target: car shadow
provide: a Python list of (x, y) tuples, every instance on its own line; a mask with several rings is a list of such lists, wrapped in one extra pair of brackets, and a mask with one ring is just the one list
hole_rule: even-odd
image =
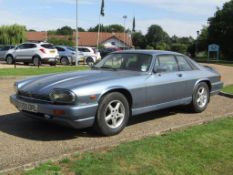
[[(52, 123), (42, 121), (33, 119), (26, 117), (19, 113), (7, 114), (9, 115), (0, 116), (0, 132), (2, 132), (14, 136), (26, 139), (40, 141), (49, 141), (70, 140), (75, 139), (81, 137), (88, 137), (93, 138), (98, 137), (102, 137), (95, 132), (90, 128), (88, 129), (78, 130), (62, 126)], [(189, 113), (183, 106), (154, 112), (153, 112), (133, 117), (130, 120), (128, 126), (131, 126), (136, 124), (145, 122), (159, 118), (167, 117), (174, 115), (178, 113)]]

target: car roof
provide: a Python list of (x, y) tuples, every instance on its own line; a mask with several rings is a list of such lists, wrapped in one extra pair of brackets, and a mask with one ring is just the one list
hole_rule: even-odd
[(123, 50), (121, 51), (117, 51), (112, 53), (135, 53), (142, 54), (157, 55), (164, 55), (162, 54), (170, 55), (168, 54), (175, 55), (183, 55), (180, 53), (170, 51), (158, 50)]

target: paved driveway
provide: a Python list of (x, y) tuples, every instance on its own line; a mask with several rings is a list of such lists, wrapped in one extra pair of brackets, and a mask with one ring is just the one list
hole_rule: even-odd
[[(187, 107), (171, 108), (173, 109), (155, 112), (132, 118), (128, 127), (119, 135), (112, 137), (101, 137), (95, 134), (90, 130), (84, 130), (80, 131), (66, 128), (47, 123), (26, 118), (17, 112), (17, 111), (13, 106), (9, 104), (9, 95), (13, 93), (13, 88), (12, 86), (15, 79), (0, 79), (0, 87), (1, 91), (0, 102), (0, 170), (1, 170), (22, 165), (36, 161), (47, 159), (65, 154), (109, 146), (110, 145), (116, 145), (123, 142), (142, 138), (146, 136), (154, 135), (159, 132), (182, 126), (195, 124), (232, 114), (233, 112), (233, 100), (224, 97), (216, 96), (211, 99), (211, 102), (208, 108), (204, 113), (198, 114), (190, 113)], [(229, 84), (233, 83), (233, 79), (230, 75), (226, 79)]]

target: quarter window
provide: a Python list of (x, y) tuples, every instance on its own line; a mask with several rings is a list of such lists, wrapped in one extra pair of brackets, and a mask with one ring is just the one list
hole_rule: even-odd
[(178, 67), (177, 61), (176, 60), (174, 56), (172, 55), (160, 55), (162, 56), (158, 56), (158, 60), (159, 66), (163, 73), (164, 72), (175, 72), (179, 70)]
[(191, 71), (192, 69), (190, 65), (188, 63), (183, 56), (176, 56), (177, 58), (180, 70), (181, 71)]

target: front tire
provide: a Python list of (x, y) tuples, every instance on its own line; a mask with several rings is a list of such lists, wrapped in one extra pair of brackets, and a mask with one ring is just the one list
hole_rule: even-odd
[(14, 58), (10, 55), (9, 54), (6, 58), (7, 65), (8, 64), (13, 64), (14, 62)]
[(130, 114), (129, 109), (129, 104), (127, 100), (123, 94), (116, 92), (115, 92), (105, 95), (100, 102), (97, 114), (94, 128), (101, 134), (105, 136), (110, 136), (115, 135), (121, 132), (126, 126), (128, 122)]
[(94, 65), (94, 61), (93, 58), (89, 57), (86, 59), (86, 64), (89, 66), (93, 66)]
[(63, 57), (62, 57), (60, 62), (61, 62), (62, 65), (69, 65), (70, 63), (68, 59), (69, 58)]
[(199, 113), (203, 112), (207, 107), (209, 102), (210, 96), (210, 92), (209, 88), (207, 84), (203, 82), (202, 82), (200, 83), (199, 83), (194, 91), (193, 95), (193, 99), (192, 102), (191, 107), (194, 112)]

